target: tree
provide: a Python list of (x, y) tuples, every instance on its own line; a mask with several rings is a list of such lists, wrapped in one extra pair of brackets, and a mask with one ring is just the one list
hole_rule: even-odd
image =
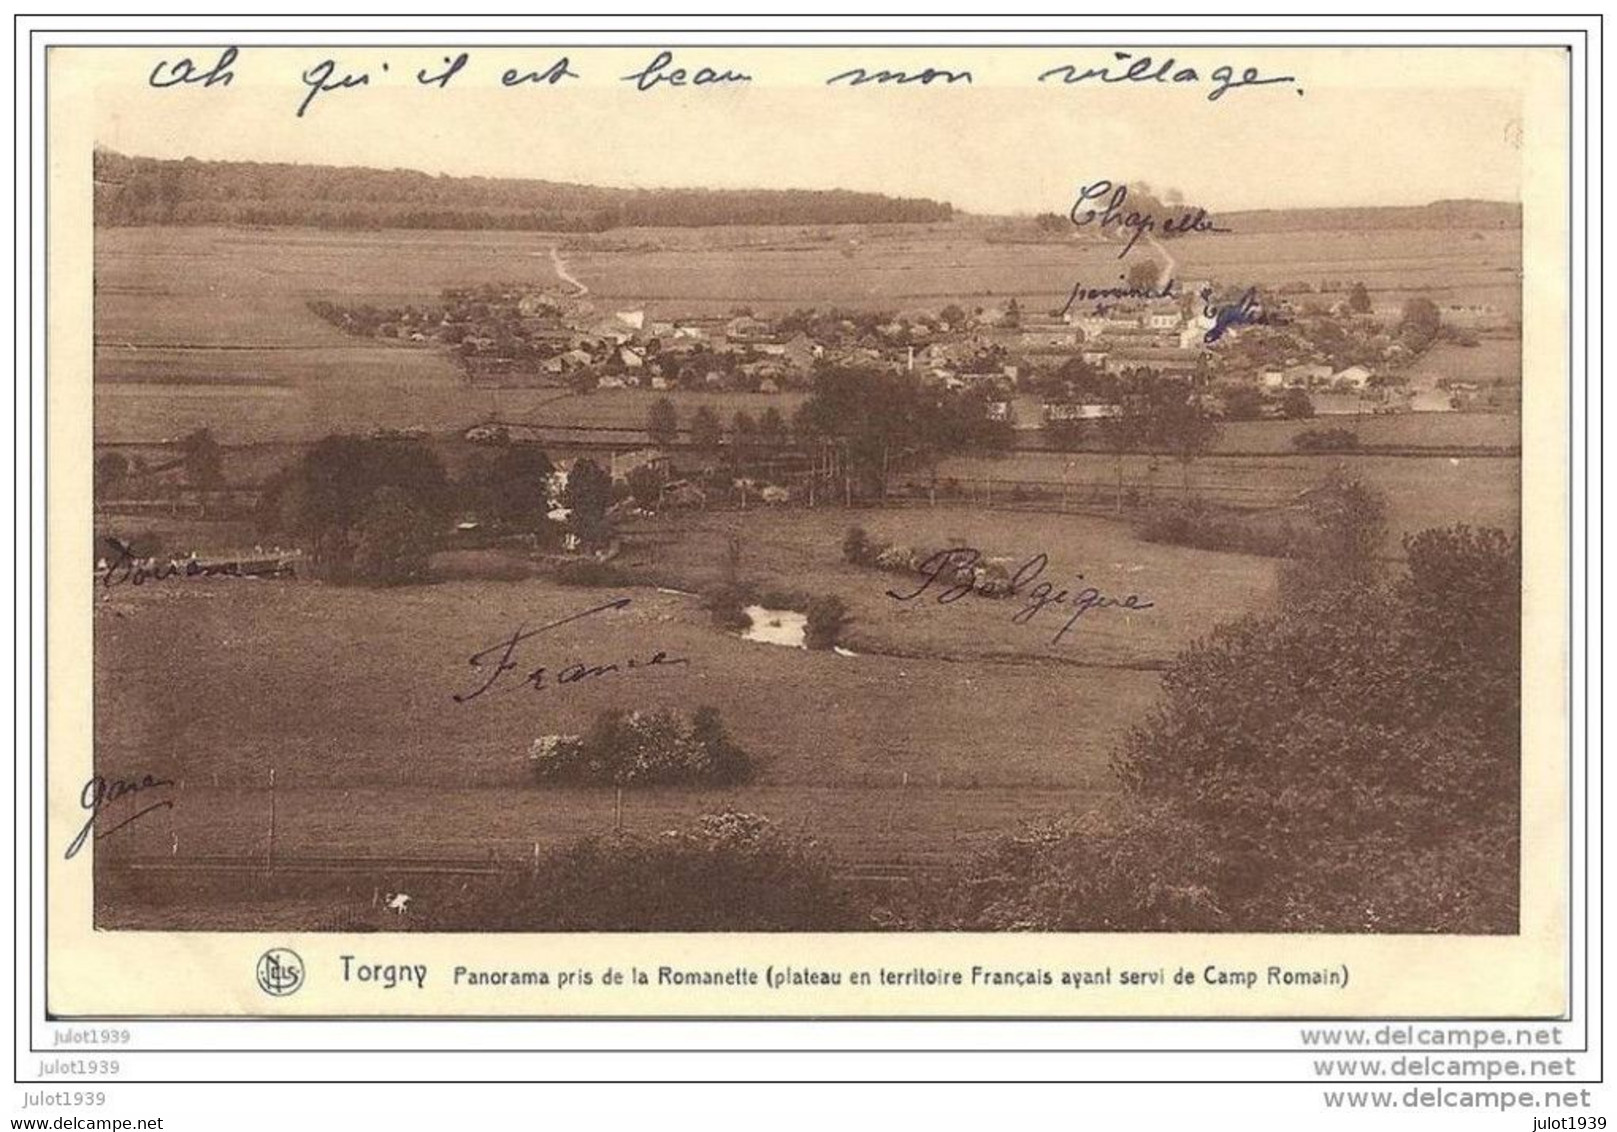
[(1372, 302), (1368, 291), (1364, 283), (1360, 281), (1353, 284), (1348, 296), (1348, 309), (1352, 312), (1358, 314), (1369, 314), (1372, 309)]
[(1181, 654), (1164, 675), (1162, 706), (1128, 738), (1114, 765), (1131, 796), (1170, 805), (1199, 824), (1223, 862), (1216, 883), (1215, 902), (1246, 930), (1514, 932), (1517, 928), (1520, 675), (1516, 627), (1520, 617), (1520, 544), (1503, 533), (1447, 528), (1411, 538), (1406, 576), (1389, 583), (1373, 576), (1337, 591), (1222, 627)]
[(841, 634), (851, 619), (846, 603), (834, 595), (822, 595), (812, 600), (809, 605), (805, 630), (805, 642), (810, 649), (830, 649), (839, 642)]
[(1044, 439), (1052, 448), (1067, 452), (1076, 451), (1081, 448), (1084, 432), (1084, 422), (1080, 419), (1053, 419), (1045, 421), (1041, 431)]
[(1144, 291), (1157, 289), (1162, 272), (1161, 267), (1147, 258), (1132, 263), (1127, 272), (1126, 282), (1128, 289)]
[(744, 411), (737, 411), (733, 417), (731, 440), (735, 453), (739, 457), (749, 452), (756, 442), (757, 436), (757, 425), (753, 418)]
[(669, 398), (664, 397), (654, 401), (648, 412), (647, 425), (647, 433), (653, 444), (666, 447), (672, 444), (676, 436), (678, 421), (677, 409)]
[(965, 327), (970, 317), (965, 310), (956, 304), (951, 303), (945, 306), (939, 313), (939, 317), (948, 327), (952, 331), (959, 331)]
[(427, 445), (338, 434), (319, 439), (294, 466), (272, 479), (261, 496), (257, 515), (265, 533), (289, 533), (307, 541), (313, 566), (334, 578), (346, 578), (350, 572), (357, 529), (381, 488), (398, 488), (413, 508), (429, 518), (436, 528), (448, 503), (448, 480), (442, 463)]
[(714, 783), (727, 785), (747, 782), (754, 774), (752, 759), (728, 735), (718, 710), (710, 705), (696, 709), (691, 722), (691, 739), (705, 751), (708, 761), (706, 779)]
[(757, 438), (761, 446), (773, 449), (782, 447), (786, 443), (787, 431), (785, 420), (777, 408), (770, 406), (758, 417)]
[(1017, 299), (1013, 296), (1007, 303), (1002, 324), (1007, 329), (1018, 329), (1021, 325), (1021, 310)]
[(1430, 299), (1423, 296), (1414, 296), (1405, 301), (1398, 329), (1399, 338), (1411, 352), (1421, 352), (1430, 346), (1441, 330), (1441, 315), (1435, 303)]
[(127, 457), (123, 453), (109, 449), (96, 458), (94, 468), (94, 490), (97, 500), (103, 499), (121, 488), (129, 475), (130, 467)]
[(869, 565), (874, 561), (877, 550), (866, 531), (862, 527), (852, 526), (846, 531), (841, 545), (844, 561), (850, 564), (864, 566)]
[(599, 381), (598, 376), (593, 370), (587, 367), (580, 367), (572, 370), (567, 374), (565, 380), (568, 387), (574, 394), (583, 395), (591, 393), (597, 389)]
[(185, 477), (190, 486), (201, 489), (211, 489), (221, 486), (224, 480), (223, 465), (223, 451), (208, 429), (202, 428), (194, 431), (184, 437), (178, 444), (185, 457)]
[(1195, 459), (1209, 450), (1218, 436), (1219, 427), (1187, 384), (1172, 388), (1166, 383), (1159, 383), (1157, 387), (1161, 395), (1153, 399), (1152, 430), (1158, 443), (1182, 464), (1184, 493), (1188, 499), (1190, 491), (1190, 467)]
[(435, 539), (434, 525), (431, 516), (416, 504), (403, 489), (389, 486), (377, 490), (354, 531), (352, 555), (352, 573), (357, 580), (382, 585), (397, 585), (425, 580), (429, 571), (429, 562)]
[(1301, 544), (1301, 553), (1281, 570), (1280, 589), (1283, 599), (1295, 605), (1334, 600), (1342, 591), (1374, 584), (1383, 573), (1379, 555), (1387, 536), (1386, 500), (1375, 488), (1334, 469), (1306, 494), (1304, 504), (1310, 523), (1310, 534)]
[(549, 481), (555, 470), (545, 453), (535, 445), (518, 444), (498, 448), (487, 464), (474, 471), (471, 484), (484, 498), (492, 519), (505, 526), (535, 531), (547, 522)]
[(1248, 385), (1242, 385), (1229, 390), (1224, 396), (1224, 417), (1229, 420), (1244, 421), (1258, 420), (1262, 417), (1264, 402), (1263, 394), (1255, 387)]
[(1294, 387), (1286, 390), (1281, 402), (1281, 413), (1287, 420), (1311, 419), (1315, 414), (1315, 408), (1307, 393), (1303, 389)]
[(659, 506), (664, 479), (661, 473), (652, 465), (646, 464), (634, 468), (627, 477), (628, 488), (637, 505), (646, 510), (654, 510)]
[(612, 502), (613, 487), (611, 477), (590, 458), (579, 458), (570, 469), (561, 502), (570, 512), (568, 523), (572, 531), (586, 547), (603, 544), (610, 536), (610, 525), (606, 513)]
[(1150, 429), (1150, 423), (1145, 399), (1136, 382), (1129, 388), (1121, 390), (1115, 413), (1099, 422), (1100, 441), (1115, 455), (1116, 483), (1115, 512), (1122, 514), (1124, 500), (1124, 456), (1146, 444)]
[(1106, 399), (1115, 394), (1116, 382), (1100, 368), (1078, 354), (1066, 359), (1055, 371), (1055, 377), (1062, 386), (1062, 391), (1082, 400), (1091, 398)]
[(693, 445), (700, 450), (711, 452), (719, 447), (721, 441), (722, 429), (718, 416), (710, 406), (702, 405), (693, 416), (690, 425), (690, 437)]

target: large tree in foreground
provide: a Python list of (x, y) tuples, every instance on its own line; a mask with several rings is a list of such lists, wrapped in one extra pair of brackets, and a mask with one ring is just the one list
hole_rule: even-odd
[(1303, 542), (1298, 572), (1312, 584), (1290, 587), (1276, 609), (1222, 626), (1181, 653), (1163, 675), (1160, 703), (1115, 754), (1114, 768), (1125, 789), (1119, 802), (1004, 839), (935, 905), (916, 912), (913, 925), (978, 930), (1514, 933), (1518, 928), (1520, 821), (1520, 544), (1502, 531), (1458, 526), (1432, 529), (1404, 539), (1405, 565), (1393, 571), (1378, 561), (1384, 525), (1377, 502), (1346, 480), (1331, 487), (1336, 501), (1315, 510), (1316, 537)]

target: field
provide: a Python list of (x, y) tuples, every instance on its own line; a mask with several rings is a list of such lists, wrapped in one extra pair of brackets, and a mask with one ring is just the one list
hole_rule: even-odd
[(948, 605), (890, 600), (884, 592), (907, 579), (842, 563), (838, 544), (848, 516), (807, 511), (712, 515), (693, 525), (646, 524), (631, 555), (669, 581), (694, 586), (716, 577), (731, 534), (742, 538), (740, 577), (765, 585), (841, 594), (854, 610), (848, 657), (745, 641), (716, 627), (695, 598), (643, 586), (625, 590), (633, 604), (546, 637), (518, 656), (524, 665), (616, 662), (662, 649), (688, 666), (611, 675), (562, 689), (498, 691), (458, 704), (450, 697), (482, 683), (467, 658), (525, 625), (539, 625), (618, 596), (619, 590), (566, 589), (543, 581), (443, 583), (394, 591), (344, 589), (308, 582), (191, 581), (98, 591), (95, 614), (98, 769), (109, 775), (153, 774), (182, 783), (175, 809), (99, 848), (105, 854), (260, 852), (271, 767), (277, 771), (278, 852), (509, 855), (610, 827), (612, 792), (542, 789), (529, 781), (524, 755), (535, 736), (577, 731), (603, 708), (717, 705), (738, 740), (763, 762), (759, 781), (742, 789), (628, 792), (624, 826), (651, 832), (726, 806), (754, 810), (811, 831), (846, 860), (959, 855), (1028, 819), (1102, 802), (1115, 789), (1107, 758), (1156, 697), (1156, 667), (1216, 623), (1270, 601), (1274, 565), (1261, 559), (1141, 544), (1118, 522), (942, 509), (860, 515), (873, 538), (932, 546), (969, 533), (987, 552), (1016, 556), (1049, 553), (1049, 577), (1068, 583), (1078, 572), (1106, 593), (1140, 593), (1150, 610), (1090, 612), (1057, 644), (1057, 609), (1026, 625), (1012, 624), (1013, 601), (973, 598)]
[[(630, 523), (621, 564), (649, 582), (620, 589), (567, 588), (545, 580), (454, 580), (392, 590), (335, 587), (312, 581), (179, 580), (95, 592), (95, 739), (100, 774), (175, 779), (175, 807), (121, 829), (95, 851), (109, 857), (263, 853), (275, 770), (276, 851), (288, 856), (483, 856), (524, 861), (534, 848), (608, 830), (619, 820), (611, 791), (538, 788), (525, 755), (537, 736), (581, 731), (602, 709), (715, 706), (762, 770), (745, 788), (627, 791), (622, 826), (651, 833), (724, 807), (760, 812), (815, 836), (846, 862), (956, 858), (1029, 820), (1114, 799), (1110, 756), (1157, 699), (1161, 668), (1193, 639), (1274, 599), (1275, 561), (1139, 542), (1129, 522), (1107, 516), (1117, 465), (1110, 455), (1019, 451), (999, 459), (948, 459), (937, 471), (961, 496), (891, 508), (698, 512)], [(897, 308), (1057, 303), (1077, 277), (1106, 280), (1118, 265), (1099, 247), (991, 242), (982, 226), (643, 232), (579, 238), (526, 233), (124, 229), (96, 233), (96, 441), (148, 445), (205, 425), (229, 445), (225, 474), (235, 484), (261, 481), (326, 432), (388, 427), (452, 431), (486, 418), (638, 429), (656, 393), (473, 389), (440, 351), (348, 338), (307, 312), (308, 299), (383, 305), (431, 302), (445, 288), (494, 281), (553, 283), (556, 247), (602, 311), (647, 306), (653, 316), (820, 305)], [(1180, 275), (1277, 282), (1364, 278), (1380, 306), (1414, 291), (1518, 312), (1514, 233), (1413, 232), (1271, 234), (1173, 242)], [(1189, 469), (1199, 495), (1253, 507), (1286, 506), (1337, 463), (1388, 495), (1392, 535), (1453, 521), (1516, 527), (1520, 460), (1481, 453), (1313, 458), (1289, 452), (1298, 421), (1226, 425), (1215, 454)], [(928, 548), (967, 543), (1016, 563), (1045, 552), (1049, 581), (1139, 597), (1149, 609), (1092, 611), (1058, 641), (1059, 608), (1015, 624), (1016, 600), (893, 601), (914, 579), (844, 564), (839, 541), (855, 522), (878, 541)], [(842, 596), (853, 612), (843, 655), (751, 642), (718, 628), (693, 593), (731, 570), (761, 587)], [(687, 664), (619, 672), (539, 692), (508, 676), (499, 690), (457, 703), (489, 674), (468, 659), (517, 633), (622, 597), (632, 602), (524, 643), (519, 670), (641, 661), (660, 651)], [(1370, 446), (1496, 450), (1520, 443), (1514, 415), (1428, 414), (1312, 421), (1352, 429)], [(1513, 380), (1508, 350), (1485, 341), (1480, 348), (1433, 351), (1421, 379)], [(171, 518), (146, 524), (163, 537), (216, 550), (257, 538), (247, 526)], [(1172, 459), (1125, 458), (1124, 484), (1149, 498), (1178, 499), (1182, 470)], [(683, 418), (697, 407), (790, 414), (800, 396), (678, 393)], [(1092, 495), (1085, 516), (1033, 511), (1066, 485)], [(137, 926), (141, 909), (109, 889), (97, 913), (104, 925)], [(229, 909), (201, 909), (195, 926), (228, 926)], [(1042, 500), (1013, 499), (1014, 484), (1034, 485)]]
[[(1458, 522), (1516, 530), (1520, 520), (1520, 459), (1485, 456), (1426, 457), (1278, 455), (1259, 457), (1213, 457), (1196, 460), (1190, 470), (1191, 491), (1197, 497), (1234, 506), (1261, 509), (1291, 505), (1335, 468), (1378, 489), (1388, 501), (1389, 551), (1395, 552), (1401, 534)], [(1114, 497), (1117, 460), (1106, 455), (1022, 452), (999, 458), (954, 457), (940, 461), (938, 477), (955, 479), (969, 496), (980, 501), (987, 495), (1005, 504), (1019, 483), (1028, 495), (1039, 491), (1048, 499), (1059, 499), (1065, 481), (1077, 500), (1080, 492), (1101, 505)], [(1125, 491), (1134, 490), (1141, 499), (1175, 503), (1183, 497), (1183, 470), (1173, 459), (1130, 455), (1123, 461)]]
[[(646, 307), (654, 318), (726, 311), (742, 304), (764, 312), (813, 305), (936, 310), (953, 301), (971, 309), (1016, 298), (1027, 309), (1058, 306), (1076, 279), (1105, 282), (1120, 270), (1108, 247), (1067, 243), (994, 243), (981, 225), (964, 224), (820, 229), (653, 230), (596, 237), (477, 232), (339, 232), (205, 228), (103, 228), (95, 234), (96, 437), (100, 441), (155, 441), (206, 425), (229, 442), (308, 439), (336, 429), (464, 427), (492, 414), (519, 419), (542, 405), (549, 423), (598, 423), (623, 410), (638, 425), (645, 414), (633, 394), (620, 399), (573, 398), (552, 404), (553, 390), (472, 390), (445, 353), (346, 337), (305, 309), (309, 299), (382, 306), (435, 301), (445, 288), (497, 281), (555, 284), (550, 250), (558, 246), (600, 310)], [(1519, 250), (1514, 233), (1396, 232), (1308, 232), (1175, 240), (1169, 245), (1182, 279), (1227, 278), (1261, 284), (1363, 278), (1380, 304), (1394, 306), (1416, 290), (1442, 302), (1487, 302), (1510, 314), (1519, 313)]]

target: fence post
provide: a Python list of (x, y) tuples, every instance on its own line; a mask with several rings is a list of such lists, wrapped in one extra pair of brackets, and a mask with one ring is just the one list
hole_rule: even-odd
[(276, 830), (276, 793), (275, 770), (272, 766), (269, 771), (270, 804), (269, 813), (269, 823), (266, 862), (267, 871), (273, 871)]

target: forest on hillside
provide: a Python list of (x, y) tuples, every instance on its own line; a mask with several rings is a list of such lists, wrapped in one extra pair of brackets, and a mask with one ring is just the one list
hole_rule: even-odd
[(623, 227), (695, 227), (735, 225), (908, 223), (946, 221), (954, 214), (949, 203), (850, 191), (642, 189), (607, 188), (541, 180), (433, 175), (413, 170), (143, 158), (98, 149), (94, 157), (95, 223), (104, 226), (229, 224), (357, 229), (484, 229), (600, 232)]

